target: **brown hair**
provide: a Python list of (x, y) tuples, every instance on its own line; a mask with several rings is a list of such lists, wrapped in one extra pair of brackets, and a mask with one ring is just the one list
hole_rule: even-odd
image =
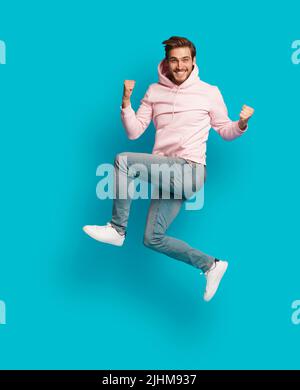
[(172, 49), (182, 47), (189, 47), (191, 52), (192, 60), (196, 55), (196, 49), (194, 45), (191, 41), (186, 38), (177, 36), (173, 36), (161, 43), (165, 45), (165, 59), (168, 59), (169, 53)]

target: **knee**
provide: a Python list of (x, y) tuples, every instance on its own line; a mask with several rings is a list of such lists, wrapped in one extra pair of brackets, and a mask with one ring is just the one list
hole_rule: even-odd
[(145, 233), (143, 241), (143, 244), (147, 247), (152, 249), (158, 247), (162, 243), (163, 237), (162, 235), (158, 235)]
[(122, 152), (120, 153), (119, 153), (115, 156), (114, 163), (115, 166), (120, 167), (122, 163), (124, 163), (126, 161), (127, 157), (127, 152)]
[(152, 245), (152, 236), (149, 235), (145, 233), (143, 240), (143, 242), (144, 246), (149, 247), (153, 246)]

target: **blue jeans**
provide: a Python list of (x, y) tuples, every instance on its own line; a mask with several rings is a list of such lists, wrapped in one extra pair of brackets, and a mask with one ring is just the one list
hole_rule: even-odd
[[(149, 248), (191, 265), (205, 272), (211, 267), (214, 262), (215, 258), (193, 248), (183, 241), (177, 239), (167, 235), (166, 232), (168, 228), (178, 214), (184, 202), (201, 189), (205, 181), (206, 167), (199, 163), (189, 161), (182, 158), (176, 157), (161, 156), (152, 154), (124, 152), (117, 155), (115, 159), (115, 192), (111, 224), (120, 234), (126, 234), (127, 225), (129, 216), (132, 199), (127, 192), (133, 180), (137, 177), (141, 180), (153, 184), (155, 188), (154, 193), (151, 197), (151, 201), (148, 213), (144, 237), (144, 244)], [(171, 169), (173, 175), (168, 180), (167, 176), (163, 177), (164, 173), (169, 173)], [(185, 183), (188, 183), (193, 188), (186, 188)], [(154, 166), (159, 169), (153, 169)], [(124, 195), (126, 192), (126, 200)]]

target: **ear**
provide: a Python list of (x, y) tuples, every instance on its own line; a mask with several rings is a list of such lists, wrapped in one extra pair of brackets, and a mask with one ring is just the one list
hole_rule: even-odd
[(193, 60), (193, 65), (197, 64), (196, 63), (196, 55)]

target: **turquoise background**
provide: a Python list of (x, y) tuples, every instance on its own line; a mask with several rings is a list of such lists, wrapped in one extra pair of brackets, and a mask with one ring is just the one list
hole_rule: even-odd
[[(117, 2), (53, 1), (0, 1), (0, 37), (7, 45), (7, 64), (0, 66), (1, 189), (1, 232), (0, 299), (6, 302), (7, 325), (0, 325), (0, 369), (299, 369), (300, 327), (291, 322), (293, 300), (300, 299), (299, 271), (299, 112), (300, 66), (291, 62), (292, 42), (300, 38), (299, 22), (300, 2), (273, 3), (225, 1)], [(220, 88), (232, 119), (237, 119), (242, 104), (252, 105), (256, 111), (246, 135), (227, 143), (212, 129), (208, 144), (208, 166), (204, 209), (197, 211), (182, 210), (169, 232), (211, 255), (230, 260), (229, 269), (214, 300), (207, 304), (202, 299), (205, 282), (196, 269), (147, 249), (141, 244), (149, 200), (138, 200), (133, 204), (126, 244), (123, 248), (105, 246), (84, 235), (81, 227), (86, 224), (104, 224), (110, 218), (112, 201), (97, 199), (95, 191), (97, 183), (96, 170), (98, 164), (112, 162), (116, 153), (124, 151), (151, 151), (154, 133), (152, 125), (139, 140), (127, 140), (119, 118), (123, 79), (136, 79), (132, 104), (136, 110), (149, 84), (157, 81), (157, 65), (164, 53), (161, 42), (172, 35), (182, 35), (192, 40), (197, 48), (197, 61), (202, 79)]]

